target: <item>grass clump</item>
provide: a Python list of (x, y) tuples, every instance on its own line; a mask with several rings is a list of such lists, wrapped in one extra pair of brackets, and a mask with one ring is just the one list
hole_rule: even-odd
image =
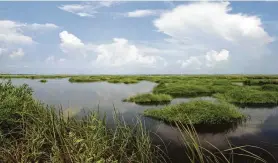
[(158, 85), (153, 89), (153, 93), (157, 93), (168, 94), (174, 97), (192, 97), (205, 96), (209, 96), (213, 94), (214, 92), (208, 86), (200, 85), (196, 85), (184, 83), (163, 83)]
[(48, 81), (45, 79), (41, 79), (40, 82), (42, 83), (46, 83)]
[(172, 99), (173, 98), (169, 95), (165, 94), (153, 94), (150, 93), (146, 94), (140, 94), (130, 97), (126, 99), (124, 99), (124, 101), (129, 102), (134, 102), (140, 104), (156, 104), (169, 103)]
[(219, 93), (214, 95), (214, 97), (218, 98), (218, 99), (227, 101), (228, 102), (242, 106), (260, 106), (277, 105), (278, 103), (278, 92), (268, 91), (264, 91), (248, 88), (244, 88), (240, 89), (233, 89), (229, 90), (226, 92), (221, 94)]
[(234, 105), (222, 102), (220, 103), (213, 102), (209, 101), (199, 100), (194, 100), (187, 103), (183, 103), (174, 105), (167, 106), (161, 109), (149, 109), (144, 111), (144, 115), (168, 122), (172, 123), (179, 122), (183, 124), (191, 124), (196, 125), (203, 124), (207, 125), (220, 124), (234, 123), (244, 119), (246, 117), (241, 113), (240, 113)]
[(95, 111), (81, 119), (71, 118), (65, 118), (61, 112), (57, 113), (54, 108), (48, 107), (36, 101), (32, 98), (32, 91), (26, 84), (19, 87), (13, 86), (10, 81), (6, 83), (0, 83), (0, 158), (1, 162), (67, 162), (71, 163), (78, 162), (109, 162), (113, 163), (120, 162), (140, 162), (144, 163), (155, 162), (162, 162), (158, 158), (157, 147), (152, 144), (149, 136), (144, 129), (141, 122), (135, 123), (134, 127), (127, 126), (118, 116), (115, 116), (115, 129), (110, 129), (106, 127), (106, 120)]

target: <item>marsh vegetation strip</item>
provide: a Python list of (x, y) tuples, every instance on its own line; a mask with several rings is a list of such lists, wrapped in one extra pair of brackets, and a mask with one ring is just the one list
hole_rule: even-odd
[(220, 93), (214, 95), (214, 97), (218, 98), (218, 99), (226, 101), (231, 103), (248, 106), (258, 106), (263, 105), (261, 106), (267, 105), (271, 105), (276, 106), (278, 103), (278, 92), (270, 91), (259, 90), (248, 88), (243, 87), (240, 89), (233, 89), (229, 90), (224, 93), (220, 94)]
[(46, 83), (48, 81), (45, 79), (41, 79), (40, 82), (42, 83)]
[(163, 121), (175, 123), (180, 122), (184, 124), (201, 124), (208, 125), (217, 124), (221, 124), (236, 123), (245, 119), (245, 115), (242, 114), (234, 105), (222, 102), (221, 103), (209, 101), (197, 100), (192, 100), (192, 101), (185, 103), (167, 106), (161, 109), (149, 109), (144, 111), (144, 115), (152, 117)]
[(140, 103), (143, 104), (153, 104), (166, 103), (170, 103), (173, 98), (172, 97), (172, 96), (165, 94), (156, 94), (147, 93), (143, 94), (138, 94), (134, 96), (132, 96), (128, 98), (123, 100), (123, 101), (128, 102), (134, 102), (140, 104)]

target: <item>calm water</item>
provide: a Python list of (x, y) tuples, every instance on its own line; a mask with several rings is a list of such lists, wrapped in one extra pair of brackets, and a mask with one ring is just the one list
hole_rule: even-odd
[[(135, 116), (143, 112), (145, 108), (156, 107), (163, 107), (161, 106), (142, 106), (132, 103), (126, 103), (121, 100), (135, 94), (150, 92), (156, 84), (154, 83), (144, 81), (137, 84), (125, 85), (127, 84), (110, 84), (105, 82), (93, 83), (72, 83), (68, 82), (68, 79), (50, 80), (45, 84), (41, 83), (37, 80), (21, 79), (13, 79), (12, 81), (16, 86), (25, 83), (32, 87), (34, 91), (34, 97), (42, 102), (59, 107), (61, 106), (65, 111), (70, 112), (74, 115), (82, 114), (82, 109), (89, 110), (99, 110), (108, 114), (108, 117), (113, 111), (114, 107), (125, 116), (124, 117), (127, 122), (131, 123)], [(240, 109), (243, 113), (250, 116), (249, 120), (231, 131), (223, 133), (211, 132), (207, 131), (199, 133), (200, 141), (204, 142), (208, 141), (221, 149), (228, 148), (229, 144), (227, 138), (230, 142), (230, 143), (237, 146), (246, 144), (259, 146), (271, 152), (276, 158), (278, 161), (278, 107), (274, 108), (246, 108)], [(143, 118), (147, 128), (157, 133), (157, 134), (167, 145), (169, 152), (169, 157), (171, 157), (173, 162), (183, 162), (184, 158), (180, 140), (180, 135), (177, 129), (161, 122), (148, 118)], [(175, 99), (170, 103), (178, 103), (191, 100), (189, 99), (183, 99)], [(203, 98), (207, 100), (211, 100), (211, 98)], [(269, 160), (269, 162), (276, 162), (273, 160)], [(242, 160), (239, 162), (247, 162)]]

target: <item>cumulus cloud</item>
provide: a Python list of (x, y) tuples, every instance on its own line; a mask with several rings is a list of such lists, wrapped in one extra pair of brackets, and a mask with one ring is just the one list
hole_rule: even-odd
[(158, 15), (163, 11), (161, 10), (134, 10), (136, 11), (132, 11), (125, 14), (127, 18), (128, 17), (137, 18), (141, 17), (145, 17), (149, 16)]
[(126, 65), (133, 66), (154, 66), (159, 62), (163, 62), (163, 64), (166, 64), (163, 58), (162, 58), (158, 56), (153, 56), (144, 54), (139, 48), (132, 44), (127, 40), (123, 38), (114, 38), (112, 43), (110, 44), (104, 44), (98, 45), (96, 49), (97, 57), (95, 63), (99, 65), (112, 66), (110, 67), (128, 66)]
[(59, 34), (61, 41), (61, 47), (62, 47), (66, 48), (64, 49), (72, 47), (75, 48), (79, 48), (84, 46), (84, 44), (79, 38), (72, 34), (67, 32), (68, 31), (63, 31)]
[(49, 23), (43, 24), (34, 23), (32, 24), (22, 23), (9, 20), (0, 20), (0, 42), (10, 44), (30, 44), (34, 43), (33, 39), (31, 37), (24, 34), (24, 31), (27, 29), (35, 31), (36, 30), (43, 30), (54, 29), (58, 28), (58, 26), (54, 24)]
[(12, 58), (20, 58), (24, 56), (24, 52), (23, 49), (19, 48), (18, 50), (12, 52), (9, 56)]
[(15, 21), (5, 20), (0, 20), (0, 42), (4, 43), (21, 44), (31, 44), (34, 42), (32, 38), (28, 36), (24, 35), (21, 29), (22, 25), (21, 23), (13, 22)]
[(178, 60), (177, 63), (181, 65), (182, 68), (198, 69), (200, 69), (202, 65), (202, 63), (199, 59), (199, 58), (195, 56), (190, 56), (192, 57), (188, 57), (190, 58), (184, 61), (185, 60)]
[(225, 49), (223, 49), (219, 52), (213, 50), (209, 51), (204, 55), (194, 56), (190, 56), (188, 59), (184, 60), (178, 60), (177, 63), (180, 64), (181, 68), (185, 68), (193, 70), (195, 69), (198, 70), (203, 68), (207, 69), (208, 68), (212, 68), (218, 64), (222, 62), (222, 63), (228, 61), (229, 55), (229, 51)]
[(219, 52), (219, 53), (213, 50), (209, 52), (207, 52), (206, 57), (207, 60), (210, 61), (217, 61), (215, 62), (221, 61), (228, 60), (229, 55), (229, 51), (228, 51), (225, 49), (224, 49)]
[[(258, 43), (262, 44), (266, 44), (273, 41), (273, 38), (269, 36), (262, 26), (262, 23), (259, 17), (255, 16), (248, 16), (240, 13), (236, 14), (231, 13), (231, 9), (228, 2), (216, 3), (200, 2), (202, 3), (194, 3), (187, 5), (182, 5), (175, 8), (171, 11), (162, 14), (160, 18), (154, 21), (154, 25), (158, 28), (158, 30), (166, 34), (175, 38), (184, 38), (195, 39), (189, 36), (203, 36), (202, 38), (209, 36), (218, 37), (227, 41), (233, 42), (244, 41), (250, 41), (254, 42), (259, 41)], [(255, 39), (256, 41), (251, 41)]]
[(87, 55), (88, 51), (90, 51), (90, 49), (91, 45), (85, 44), (77, 37), (74, 35), (66, 31), (63, 31), (59, 34), (61, 43), (60, 42), (60, 47), (63, 52), (67, 54), (72, 55), (78, 56), (83, 55), (85, 58)]
[[(195, 67), (205, 68), (218, 66), (220, 62), (229, 61), (229, 66), (233, 66), (237, 69), (244, 68), (247, 63), (251, 66), (250, 61), (254, 62), (264, 58), (263, 57), (268, 50), (268, 45), (275, 40), (267, 33), (263, 27), (262, 21), (258, 16), (252, 15), (248, 15), (241, 13), (231, 13), (232, 9), (229, 2), (199, 2), (197, 3), (191, 3), (178, 6), (171, 10), (161, 14), (159, 18), (153, 21), (154, 25), (158, 30), (160, 32), (166, 34), (169, 38), (166, 39), (171, 41), (171, 45), (177, 49), (180, 49), (184, 51), (184, 59), (179, 58), (178, 62), (183, 67), (189, 67), (193, 65), (198, 65)], [(192, 50), (186, 49), (189, 46)], [(216, 49), (223, 49), (218, 52)]]
[(209, 51), (204, 55), (194, 56), (190, 56), (188, 59), (184, 60), (178, 60), (177, 63), (178, 64), (182, 67), (180, 68), (185, 68), (189, 70), (199, 70), (204, 69), (213, 68), (218, 64), (227, 62), (229, 58), (229, 51), (225, 49), (223, 49), (219, 52), (213, 50)]
[(134, 44), (130, 43), (127, 39), (123, 38), (114, 38), (112, 43), (101, 44), (97, 44), (85, 43), (80, 39), (76, 36), (66, 31), (60, 32), (60, 41), (61, 39), (60, 47), (63, 52), (67, 54), (74, 54), (78, 57), (80, 54), (86, 56), (90, 55), (90, 57), (95, 56), (95, 59), (92, 60), (94, 66), (101, 67), (119, 67), (124, 66), (122, 67), (128, 66), (147, 67), (151, 67), (159, 65), (164, 66), (168, 63), (161, 57), (157, 55), (160, 51), (154, 48), (143, 46), (137, 46)]

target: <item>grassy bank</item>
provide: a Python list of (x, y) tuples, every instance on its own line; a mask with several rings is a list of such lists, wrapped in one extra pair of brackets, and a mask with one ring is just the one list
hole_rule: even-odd
[(243, 106), (273, 106), (278, 104), (278, 92), (269, 91), (265, 91), (248, 88), (242, 88), (240, 89), (232, 89), (222, 94), (219, 93), (214, 95), (214, 97), (218, 98), (218, 99), (227, 101), (227, 102)]
[(53, 109), (39, 103), (32, 98), (32, 90), (26, 85), (18, 87), (13, 86), (10, 82), (0, 84), (0, 128), (0, 160), (4, 162), (83, 162), (143, 162), (147, 163), (152, 162), (162, 162), (158, 158), (157, 147), (151, 144), (150, 138), (139, 121), (134, 127), (126, 126), (119, 118), (115, 118), (115, 122), (116, 126), (114, 130), (106, 128), (105, 120), (100, 117), (98, 113), (92, 113), (80, 120), (73, 118), (64, 118), (61, 112), (59, 113)]
[(173, 98), (169, 95), (165, 94), (139, 94), (134, 96), (133, 96), (123, 100), (123, 101), (128, 102), (134, 102), (138, 104), (159, 104), (170, 103), (172, 99)]
[(239, 112), (235, 106), (230, 104), (224, 103), (217, 103), (208, 101), (198, 100), (194, 100), (192, 101), (187, 103), (183, 103), (174, 105), (167, 106), (161, 109), (149, 109), (144, 111), (144, 115), (151, 117), (171, 123), (180, 122), (183, 124), (189, 124), (191, 123), (195, 125), (200, 124), (212, 125), (213, 124), (220, 124), (235, 123), (244, 119), (245, 117), (244, 115)]

